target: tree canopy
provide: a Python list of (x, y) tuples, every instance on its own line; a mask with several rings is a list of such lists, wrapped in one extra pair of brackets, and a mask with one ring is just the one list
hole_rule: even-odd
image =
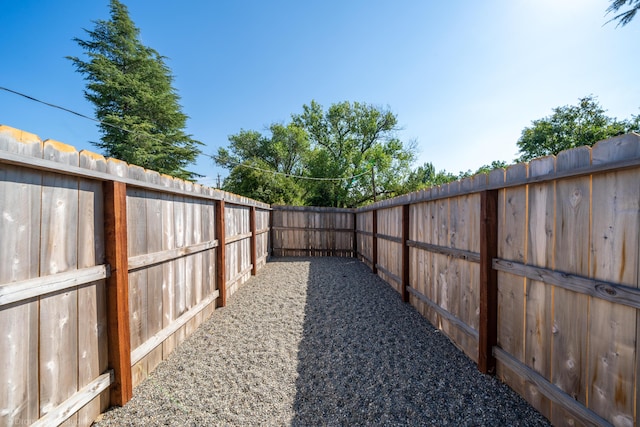
[(553, 115), (532, 121), (532, 126), (524, 129), (520, 138), (517, 142), (520, 152), (519, 161), (528, 161), (534, 158), (552, 154), (555, 155), (564, 150), (583, 145), (591, 146), (598, 141), (631, 131), (638, 130), (638, 117), (628, 120), (620, 121), (605, 114), (606, 110), (602, 108), (594, 96), (590, 95), (580, 99), (578, 104), (553, 108)]
[(85, 52), (87, 61), (76, 57), (69, 57), (78, 72), (84, 74), (87, 82), (85, 97), (95, 105), (96, 118), (100, 121), (101, 141), (93, 143), (108, 155), (147, 168), (190, 180), (197, 175), (184, 168), (194, 162), (200, 151), (198, 147), (201, 143), (184, 132), (187, 116), (182, 113), (177, 92), (172, 86), (173, 77), (163, 57), (156, 51), (143, 45), (139, 39), (139, 30), (130, 18), (127, 7), (117, 0), (110, 0), (110, 20), (96, 20), (94, 30), (86, 30), (88, 40), (74, 39)]
[[(612, 13), (617, 14), (609, 21), (618, 21), (618, 25), (624, 26), (631, 22), (637, 13), (640, 9), (640, 0), (611, 0), (611, 5), (607, 9), (607, 13)], [(618, 12), (628, 4), (628, 9), (624, 10), (623, 12), (619, 13)]]
[(272, 124), (266, 136), (256, 131), (243, 131), (229, 137), (230, 147), (219, 149), (215, 159), (216, 163), (232, 170), (230, 176), (225, 180), (224, 189), (271, 203), (298, 203), (320, 206), (352, 207), (368, 203), (375, 199), (395, 196), (402, 193), (415, 155), (415, 147), (411, 144), (405, 144), (396, 137), (397, 117), (391, 112), (385, 109), (357, 102), (343, 102), (331, 105), (327, 110), (313, 100), (309, 105), (304, 105), (300, 114), (294, 114), (289, 124)]

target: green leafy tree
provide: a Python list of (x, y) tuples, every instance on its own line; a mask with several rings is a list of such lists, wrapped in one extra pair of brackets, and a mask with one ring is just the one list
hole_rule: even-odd
[(88, 40), (74, 39), (85, 52), (87, 58), (69, 57), (78, 72), (83, 73), (87, 82), (85, 97), (95, 105), (96, 117), (100, 122), (101, 141), (93, 143), (103, 150), (105, 154), (140, 166), (182, 178), (192, 179), (197, 175), (184, 169), (200, 154), (200, 143), (184, 132), (187, 116), (182, 113), (177, 93), (172, 86), (173, 78), (164, 60), (156, 51), (143, 45), (139, 39), (139, 30), (130, 18), (126, 6), (117, 0), (110, 0), (110, 20), (96, 20), (94, 31), (87, 30)]
[(505, 169), (508, 165), (506, 161), (493, 161), (488, 165), (484, 165), (479, 168), (474, 172), (470, 170), (464, 172), (460, 172), (457, 179), (461, 179), (469, 177), (480, 174), (487, 174), (496, 169)]
[(457, 176), (444, 170), (441, 170), (437, 172), (434, 166), (431, 162), (427, 162), (412, 171), (407, 178), (405, 186), (405, 193), (416, 191), (427, 188), (437, 186), (457, 180)]
[(229, 137), (230, 144), (228, 148), (220, 148), (214, 158), (217, 164), (231, 170), (230, 175), (224, 181), (223, 189), (227, 191), (253, 198), (271, 204), (301, 204), (303, 191), (298, 179), (291, 177), (302, 175), (304, 171), (304, 162), (309, 154), (309, 142), (306, 132), (295, 125), (271, 124), (270, 129), (270, 136), (265, 136), (256, 131), (243, 131)]
[(553, 154), (557, 154), (561, 151), (575, 147), (585, 145), (591, 146), (598, 141), (633, 130), (634, 126), (631, 121), (619, 121), (606, 115), (604, 109), (600, 106), (595, 97), (591, 95), (580, 99), (578, 105), (558, 107), (554, 108), (552, 115), (532, 122), (532, 126), (524, 129), (520, 138), (517, 143), (520, 153), (519, 161), (527, 161), (537, 157)]
[[(617, 13), (610, 21), (618, 21), (618, 26), (624, 26), (631, 22), (637, 13), (640, 9), (640, 0), (611, 0), (611, 5), (607, 9), (607, 13)], [(629, 8), (620, 13), (618, 13), (623, 7), (627, 6), (627, 4)]]
[(405, 145), (395, 137), (397, 119), (391, 112), (365, 104), (344, 102), (332, 105), (327, 111), (313, 100), (310, 105), (304, 105), (302, 114), (292, 116), (291, 124), (273, 124), (267, 136), (255, 131), (243, 131), (229, 137), (230, 144), (228, 148), (220, 148), (214, 158), (216, 163), (231, 170), (230, 176), (225, 180), (224, 189), (271, 203), (302, 204), (321, 206), (353, 207), (368, 203), (374, 199), (394, 196), (403, 192), (403, 184), (410, 171), (415, 149), (411, 144)]
[(397, 117), (390, 111), (370, 105), (356, 102), (343, 102), (331, 105), (326, 111), (317, 102), (313, 101), (308, 105), (304, 105), (302, 114), (292, 115), (293, 123), (302, 128), (308, 133), (312, 148), (308, 166), (309, 176), (335, 178), (335, 181), (304, 181), (307, 203), (320, 206), (353, 207), (368, 203), (379, 198), (391, 197), (401, 193), (403, 188), (402, 184), (410, 172), (410, 166), (415, 157), (415, 147), (411, 144), (405, 145), (396, 137), (397, 125)]

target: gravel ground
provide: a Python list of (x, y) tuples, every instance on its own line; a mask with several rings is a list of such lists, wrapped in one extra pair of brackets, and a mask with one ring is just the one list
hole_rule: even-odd
[(312, 426), (321, 425), (425, 425), (522, 426), (549, 425), (545, 419), (509, 388), (492, 377), (481, 374), (470, 360), (409, 305), (403, 303), (398, 294), (371, 272), (364, 264), (348, 258), (278, 258), (271, 262), (232, 296), (226, 308), (219, 309), (134, 391), (134, 397), (125, 407), (113, 409), (104, 414), (97, 426), (152, 425), (191, 426), (231, 425), (236, 426), (272, 425)]

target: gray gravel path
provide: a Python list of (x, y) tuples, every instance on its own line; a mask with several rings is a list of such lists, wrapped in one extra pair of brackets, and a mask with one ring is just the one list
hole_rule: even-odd
[(494, 378), (480, 374), (473, 363), (409, 305), (403, 303), (398, 294), (371, 272), (364, 264), (348, 258), (278, 258), (271, 262), (231, 297), (227, 307), (218, 310), (134, 391), (134, 398), (124, 407), (108, 411), (97, 426), (149, 425), (194, 426), (226, 425), (235, 426), (275, 425), (309, 426), (324, 425), (401, 425), (538, 426), (550, 424), (514, 392)]

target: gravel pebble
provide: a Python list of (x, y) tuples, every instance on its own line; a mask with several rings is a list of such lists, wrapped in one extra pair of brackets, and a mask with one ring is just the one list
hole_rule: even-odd
[(103, 415), (97, 426), (200, 426), (221, 425), (244, 426), (269, 425), (315, 426), (320, 425), (507, 426), (547, 426), (548, 421), (513, 391), (493, 377), (481, 374), (470, 360), (393, 290), (360, 262), (347, 258), (275, 258), (229, 299), (227, 307), (218, 310), (140, 385), (134, 391), (134, 398), (122, 408), (112, 408)]

